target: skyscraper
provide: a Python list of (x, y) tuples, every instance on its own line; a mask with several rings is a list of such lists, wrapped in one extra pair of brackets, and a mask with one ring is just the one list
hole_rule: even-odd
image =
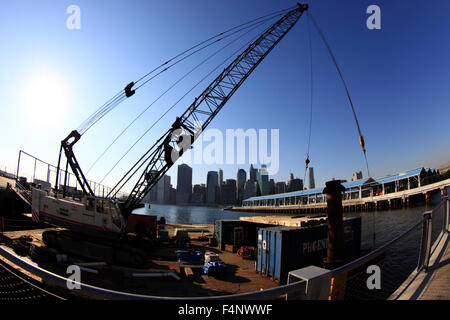
[(268, 195), (270, 191), (270, 187), (269, 183), (268, 174), (266, 167), (266, 165), (262, 165), (261, 169), (257, 172), (257, 180), (259, 188), (259, 191), (260, 195)]
[(303, 190), (303, 180), (298, 178), (294, 178), (294, 176), (292, 172), (290, 175), (290, 179), (287, 184), (287, 192), (291, 192)]
[(245, 184), (244, 189), (243, 200), (253, 197), (257, 195), (258, 184), (256, 181), (248, 180), (247, 180)]
[(221, 187), (224, 181), (223, 180), (223, 170), (221, 169), (219, 169), (218, 174), (218, 183), (219, 187)]
[(309, 167), (308, 172), (308, 189), (314, 189), (315, 187), (314, 172), (313, 167)]
[(251, 165), (249, 171), (249, 180), (254, 181), (256, 181), (256, 177), (257, 169), (254, 168), (253, 165)]
[(242, 202), (243, 198), (244, 188), (247, 176), (246, 173), (247, 172), (243, 169), (239, 169), (237, 173), (237, 180), (236, 178), (237, 187), (236, 185), (237, 191), (237, 200), (239, 204)]
[(275, 183), (274, 179), (269, 179), (269, 194), (275, 194)]
[(176, 195), (176, 204), (185, 204), (190, 202), (191, 195), (192, 191), (192, 168), (186, 164), (182, 164), (178, 166), (177, 184)]
[(217, 203), (221, 204), (222, 202), (222, 186), (224, 182), (223, 181), (223, 170), (221, 169), (219, 169), (218, 174), (218, 188)]
[[(148, 203), (155, 203), (158, 201), (157, 196), (157, 185), (154, 185), (153, 187), (145, 197), (144, 196), (143, 202)], [(157, 174), (157, 171), (152, 171), (152, 174), (155, 175)], [(152, 177), (154, 177), (153, 175)]]
[(286, 183), (284, 182), (277, 182), (275, 186), (276, 192), (276, 193), (280, 194), (278, 193), (285, 193), (286, 191)]
[(363, 178), (362, 172), (360, 171), (358, 172), (353, 172), (353, 176), (352, 180), (354, 181), (359, 180)]
[(217, 195), (218, 187), (218, 173), (215, 171), (209, 171), (207, 175), (207, 182), (206, 189), (207, 187), (206, 202), (208, 204), (213, 205), (217, 204), (217, 199), (218, 193)]
[(222, 186), (222, 196), (221, 200), (223, 205), (232, 205), (236, 203), (236, 180), (232, 179), (227, 179), (225, 183)]
[(167, 203), (169, 203), (171, 198), (171, 191), (170, 176), (166, 175), (164, 175), (158, 182), (156, 186), (157, 190), (157, 202), (162, 204)]
[(193, 188), (193, 192), (191, 200), (191, 202), (197, 204), (201, 204), (205, 203), (206, 197), (206, 188), (204, 184), (198, 185), (200, 184), (196, 184)]

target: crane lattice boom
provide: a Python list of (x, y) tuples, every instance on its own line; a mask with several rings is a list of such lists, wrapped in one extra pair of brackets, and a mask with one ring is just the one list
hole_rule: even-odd
[(114, 196), (136, 174), (144, 167), (137, 182), (126, 200), (122, 205), (122, 209), (126, 215), (136, 208), (145, 196), (157, 183), (184, 152), (191, 147), (200, 134), (208, 125), (234, 93), (268, 54), (299, 20), (304, 11), (308, 9), (308, 5), (299, 3), (296, 8), (290, 11), (271, 26), (243, 52), (202, 92), (182, 115), (176, 119), (171, 128), (160, 137), (153, 145), (125, 175), (116, 185), (108, 196)]

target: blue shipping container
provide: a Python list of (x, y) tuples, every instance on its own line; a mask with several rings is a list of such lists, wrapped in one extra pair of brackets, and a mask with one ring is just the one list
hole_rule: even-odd
[[(327, 224), (317, 225), (319, 226), (301, 228), (289, 227), (277, 227), (263, 228), (258, 230), (258, 238), (257, 253), (256, 270), (261, 273), (280, 281), (280, 284), (285, 284), (287, 280), (287, 276), (290, 271), (311, 265), (322, 266), (323, 257), (326, 257), (327, 245)], [(344, 233), (346, 244), (346, 258), (349, 260), (357, 258), (360, 252), (361, 234), (361, 217), (344, 219)]]

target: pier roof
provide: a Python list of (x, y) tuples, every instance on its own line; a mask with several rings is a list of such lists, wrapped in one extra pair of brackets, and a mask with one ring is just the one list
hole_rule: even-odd
[[(302, 190), (292, 192), (277, 194), (268, 195), (264, 196), (252, 197), (244, 200), (244, 201), (263, 200), (274, 199), (294, 197), (301, 196), (305, 196), (315, 194), (323, 194), (323, 188), (314, 188), (316, 189)], [(371, 178), (367, 179), (362, 179), (355, 181), (344, 183), (343, 182), (343, 186), (347, 189), (356, 188), (361, 186), (367, 183), (376, 182)]]
[[(422, 167), (402, 173), (382, 178), (376, 180), (372, 178), (362, 179), (354, 181), (343, 183), (343, 185), (346, 189), (346, 192), (351, 192), (350, 189), (359, 188), (364, 185), (383, 184), (391, 182), (398, 180), (402, 180), (411, 177), (419, 176), (423, 171), (429, 170)], [(244, 200), (244, 202), (248, 201), (276, 199), (293, 197), (313, 195), (314, 194), (322, 194), (324, 188), (314, 188), (316, 189), (303, 190), (292, 192), (262, 196), (252, 197)]]
[(356, 188), (361, 186), (365, 184), (372, 184), (377, 182), (372, 178), (367, 178), (365, 179), (361, 179), (341, 184), (347, 189)]
[(378, 179), (375, 181), (378, 182), (380, 184), (392, 182), (397, 180), (401, 180), (420, 175), (425, 169), (423, 168), (416, 168), (418, 169), (411, 170), (403, 173), (399, 173), (399, 174)]

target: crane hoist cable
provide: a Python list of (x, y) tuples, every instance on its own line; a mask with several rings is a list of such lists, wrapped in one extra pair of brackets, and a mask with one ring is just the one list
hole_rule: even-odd
[[(292, 7), (290, 8), (274, 12), (246, 22), (215, 35), (185, 50), (166, 61), (135, 81), (128, 84), (124, 89), (120, 91), (104, 104), (78, 127), (77, 131), (82, 135), (86, 132), (104, 116), (127, 98), (131, 97), (139, 89), (159, 75), (165, 72), (175, 65), (183, 61), (189, 57), (201, 51), (218, 42), (252, 26), (265, 19), (271, 19), (280, 15), (292, 9)], [(149, 76), (159, 70), (161, 71), (149, 78)], [(142, 82), (138, 87), (133, 89), (134, 85)], [(172, 63), (171, 62), (177, 58), (181, 58)], [(192, 51), (199, 47), (196, 51)]]
[[(213, 69), (192, 87), (158, 118), (127, 150), (116, 162), (110, 170), (106, 174), (99, 183), (102, 183), (107, 177), (116, 167), (123, 159), (150, 130), (180, 102), (191, 92), (221, 66), (224, 64), (243, 49), (255, 40), (259, 35), (254, 37), (236, 50)], [(218, 50), (201, 62), (181, 78), (183, 78), (196, 69), (205, 62), (227, 47), (233, 43), (237, 41), (252, 31), (256, 29), (262, 25), (266, 20), (261, 22), (245, 33), (236, 38)], [(145, 158), (143, 157), (135, 164), (137, 165)], [(151, 103), (154, 104), (161, 96)], [(167, 91), (162, 94), (164, 94), (173, 87), (171, 86)], [(134, 166), (130, 171), (136, 167)], [(177, 81), (174, 85), (179, 81)]]
[(260, 26), (267, 21), (271, 20), (274, 17), (270, 17), (270, 18), (260, 21), (252, 28), (246, 32), (237, 37), (233, 40), (229, 42), (224, 46), (217, 50), (213, 53), (203, 60), (180, 78), (176, 81), (167, 89), (160, 95), (128, 124), (101, 154), (97, 158), (90, 167), (87, 172), (88, 173), (98, 162), (106, 153), (118, 140), (146, 111), (158, 101), (167, 93), (172, 89), (179, 83), (202, 65), (222, 51), (229, 46)]
[(308, 35), (309, 45), (310, 67), (310, 109), (309, 128), (308, 141), (306, 157), (305, 162), (305, 166), (304, 177), (303, 181), (305, 181), (306, 177), (306, 173), (309, 166), (310, 160), (310, 150), (312, 130), (313, 108), (313, 88), (314, 90), (313, 83), (313, 60), (312, 43), (311, 34), (310, 21), (309, 12), (307, 12)]
[(344, 86), (351, 108), (356, 124), (359, 136), (359, 142), (363, 151), (366, 165), (367, 169), (368, 177), (370, 177), (369, 165), (367, 158), (364, 138), (362, 134), (357, 116), (355, 110), (348, 88), (338, 64), (329, 44), (326, 39), (317, 22), (311, 13), (309, 13), (310, 18), (318, 32), (321, 38), (329, 52), (330, 56), (333, 61), (338, 73), (341, 80)]
[(134, 82), (136, 83), (136, 84), (143, 80), (151, 74), (163, 66), (169, 63), (173, 60), (202, 45), (208, 42), (229, 32), (246, 25), (257, 21), (266, 18), (270, 16), (271, 17), (280, 15), (285, 12), (290, 10), (294, 7), (289, 8), (273, 12), (255, 19), (246, 22), (219, 33), (187, 49), (176, 55), (160, 65), (149, 72)]

